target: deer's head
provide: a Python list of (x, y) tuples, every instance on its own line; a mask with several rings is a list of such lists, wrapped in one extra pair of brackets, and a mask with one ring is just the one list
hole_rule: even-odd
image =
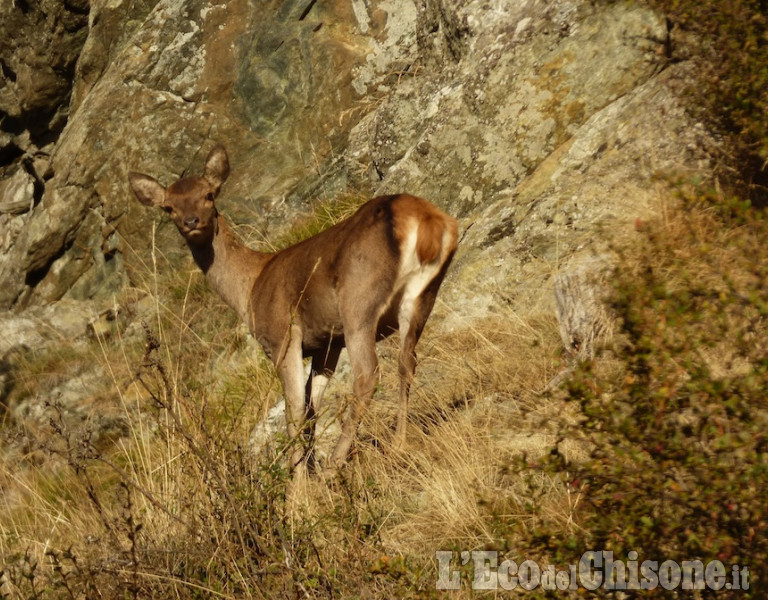
[(216, 231), (217, 213), (214, 203), (222, 185), (229, 175), (229, 160), (223, 145), (217, 145), (210, 152), (206, 160), (203, 175), (182, 178), (166, 188), (150, 176), (133, 172), (129, 173), (129, 181), (134, 194), (141, 203), (148, 206), (156, 206), (168, 213), (182, 235), (189, 244), (197, 246), (210, 243)]

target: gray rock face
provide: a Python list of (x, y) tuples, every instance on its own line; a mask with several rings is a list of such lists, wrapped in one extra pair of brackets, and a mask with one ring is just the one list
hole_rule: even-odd
[(182, 240), (164, 218), (134, 202), (126, 181), (129, 169), (150, 173), (165, 183), (198, 169), (215, 140), (226, 143), (234, 168), (219, 204), (235, 222), (250, 222), (268, 237), (290, 227), (294, 215), (315, 199), (328, 199), (341, 192), (372, 194), (405, 191), (426, 197), (461, 218), (465, 236), (441, 296), (450, 310), (437, 309), (443, 327), (453, 327), (509, 304), (519, 311), (554, 306), (552, 275), (606, 252), (601, 230), (631, 236), (634, 220), (657, 212), (659, 173), (681, 172), (707, 176), (710, 135), (688, 117), (671, 88), (687, 76), (685, 63), (668, 66), (665, 20), (634, 2), (592, 3), (585, 0), (498, 2), (474, 0), (375, 0), (325, 3), (308, 0), (211, 2), (207, 0), (104, 0), (51, 2), (5, 2), (0, 12), (0, 310), (47, 304), (54, 301), (109, 298), (140, 278), (150, 262), (152, 239), (164, 254), (185, 253)]
[[(16, 134), (27, 132), (37, 145), (44, 145), (44, 140), (59, 132), (65, 123), (75, 65), (87, 34), (87, 19), (89, 4), (87, 0), (60, 2), (56, 0), (44, 0), (40, 2), (4, 2), (0, 9), (0, 63), (3, 72), (0, 81), (0, 113), (3, 117), (3, 130)], [(27, 151), (26, 143), (17, 143), (17, 148)], [(8, 154), (10, 145), (6, 145), (0, 152)]]
[[(227, 191), (235, 214), (247, 214), (268, 223), (283, 223), (289, 212), (279, 207), (287, 196), (315, 196), (317, 171), (328, 169), (345, 140), (361, 97), (352, 82), (356, 68), (364, 68), (368, 79), (382, 78), (392, 62), (384, 58), (375, 65), (366, 65), (371, 43), (387, 37), (387, 14), (398, 12), (394, 5), (370, 15), (357, 15), (349, 8), (325, 8), (309, 4), (311, 18), (297, 1), (268, 6), (241, 1), (219, 4), (193, 0), (185, 2), (94, 2), (91, 8), (89, 34), (76, 70), (71, 117), (52, 152), (41, 203), (9, 227), (13, 234), (0, 261), (0, 308), (48, 302), (62, 297), (85, 298), (114, 293), (148, 254), (148, 226), (155, 217), (133, 203), (125, 182), (128, 169), (141, 169), (169, 179), (195, 168), (214, 139), (226, 141), (235, 162), (235, 175)], [(175, 233), (161, 227), (160, 244), (179, 248)], [(394, 60), (403, 52), (397, 47), (385, 44), (384, 54)], [(367, 19), (362, 29), (357, 17)]]
[(0, 214), (20, 214), (28, 211), (33, 208), (35, 200), (35, 192), (36, 182), (33, 176), (20, 165), (14, 165), (10, 168), (6, 170), (6, 176), (0, 183), (0, 198), (4, 198), (0, 204)]
[[(469, 255), (514, 248), (514, 255), (493, 278), (510, 277), (509, 265), (536, 258), (554, 261), (550, 234), (557, 230), (558, 261), (575, 247), (567, 241), (609, 216), (633, 217), (626, 211), (648, 207), (647, 180), (655, 169), (698, 166), (700, 143), (666, 86), (682, 69), (662, 70), (667, 31), (661, 18), (631, 2), (595, 7), (585, 1), (486, 4), (468, 0), (387, 0), (330, 4), (292, 1), (258, 4), (240, 0), (220, 5), (203, 0), (126, 2), (99, 0), (77, 12), (48, 13), (44, 2), (34, 17), (8, 5), (4, 22), (24, 31), (37, 23), (45, 40), (62, 40), (51, 63), (58, 79), (39, 94), (6, 75), (2, 107), (11, 116), (59, 110), (73, 85), (70, 118), (41, 173), (13, 153), (5, 155), (16, 171), (5, 170), (1, 206), (6, 205), (0, 262), (0, 308), (21, 307), (66, 297), (84, 299), (117, 293), (148, 257), (150, 224), (158, 217), (134, 203), (126, 184), (126, 171), (137, 168), (168, 180), (196, 169), (214, 139), (228, 144), (235, 167), (222, 204), (236, 220), (249, 220), (268, 233), (284, 229), (309, 200), (348, 189), (371, 194), (406, 190), (425, 196), (477, 224), (465, 242)], [(182, 250), (175, 233), (161, 220), (157, 242), (170, 252)], [(18, 49), (18, 42), (9, 41), (4, 52)]]

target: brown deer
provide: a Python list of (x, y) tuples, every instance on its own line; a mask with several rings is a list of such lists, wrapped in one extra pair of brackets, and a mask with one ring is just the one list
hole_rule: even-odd
[[(216, 145), (207, 156), (203, 176), (186, 177), (165, 188), (149, 175), (129, 173), (130, 185), (140, 203), (161, 208), (169, 214), (211, 285), (247, 324), (277, 368), (284, 387), (288, 436), (296, 442), (290, 457), (292, 468), (304, 468), (312, 440), (314, 411), (337, 364), (341, 348), (347, 347), (354, 378), (353, 399), (329, 463), (334, 469), (344, 463), (362, 416), (371, 399), (379, 376), (375, 343), (398, 329), (400, 336), (400, 400), (394, 444), (401, 447), (405, 439), (409, 392), (416, 365), (415, 347), (435, 302), (435, 298), (457, 246), (458, 222), (425, 200), (404, 194), (374, 198), (363, 205), (350, 217), (315, 236), (276, 253), (261, 253), (243, 246), (213, 203), (231, 170), (224, 146)], [(305, 385), (303, 359), (311, 357), (311, 373)]]

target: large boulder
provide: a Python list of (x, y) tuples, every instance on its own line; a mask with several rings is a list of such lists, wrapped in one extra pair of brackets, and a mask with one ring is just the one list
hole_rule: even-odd
[[(483, 314), (502, 301), (529, 305), (553, 274), (580, 252), (602, 253), (598, 227), (630, 227), (634, 219), (654, 210), (656, 175), (665, 171), (706, 169), (705, 132), (690, 121), (669, 85), (685, 77), (685, 65), (669, 65), (670, 42), (665, 19), (636, 3), (546, 2), (486, 3), (475, 0), (382, 0), (324, 3), (302, 0), (263, 3), (160, 0), (94, 0), (90, 6), (88, 34), (74, 73), (71, 114), (42, 175), (32, 175), (32, 212), (3, 214), (0, 260), (0, 309), (58, 300), (110, 297), (147, 274), (153, 240), (165, 255), (184, 254), (183, 242), (162, 215), (136, 204), (125, 181), (128, 170), (144, 171), (166, 182), (200, 169), (203, 158), (216, 140), (227, 144), (234, 168), (220, 204), (235, 222), (249, 221), (266, 238), (285, 227), (316, 198), (331, 198), (340, 191), (368, 194), (407, 191), (425, 196), (470, 224), (447, 291), (462, 313)], [(25, 199), (23, 180), (0, 183)]]
[[(196, 169), (214, 139), (226, 142), (235, 166), (224, 204), (237, 216), (282, 225), (289, 215), (282, 203), (287, 196), (304, 199), (316, 193), (315, 179), (332, 165), (357, 117), (365, 111), (356, 106), (371, 85), (387, 76), (394, 63), (410, 55), (416, 11), (410, 3), (404, 17), (399, 6), (323, 6), (295, 1), (269, 6), (241, 1), (214, 4), (203, 0), (154, 2), (94, 2), (91, 8), (90, 29), (74, 80), (73, 113), (53, 153), (42, 201), (30, 214), (19, 217), (23, 224), (9, 225), (16, 237), (7, 241), (0, 262), (0, 308), (54, 301), (61, 297), (85, 298), (114, 293), (149, 256), (151, 224), (157, 216), (133, 203), (125, 180), (129, 169), (148, 171), (166, 181)], [(180, 245), (163, 224), (158, 242), (172, 248)], [(375, 64), (368, 63), (372, 47), (380, 54)], [(352, 83), (359, 69), (362, 82)]]
[[(28, 137), (20, 136), (18, 144), (26, 152), (32, 143), (42, 146), (62, 129), (65, 124), (75, 66), (87, 34), (89, 0), (75, 0), (64, 2), (57, 0), (42, 0), (38, 2), (16, 1), (3, 2), (0, 6), (0, 66), (2, 70), (0, 77), (0, 113), (3, 130), (18, 134), (28, 132)], [(0, 158), (9, 151), (9, 144), (4, 147), (0, 146)]]

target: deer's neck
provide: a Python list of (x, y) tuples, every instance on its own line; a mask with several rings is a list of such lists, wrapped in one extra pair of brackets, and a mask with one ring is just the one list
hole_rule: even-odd
[(220, 214), (217, 218), (217, 227), (212, 242), (203, 246), (190, 246), (194, 259), (205, 275), (211, 285), (228, 305), (235, 310), (242, 320), (250, 326), (251, 322), (250, 314), (251, 310), (250, 302), (252, 288), (269, 255), (249, 249), (240, 242), (223, 217)]

